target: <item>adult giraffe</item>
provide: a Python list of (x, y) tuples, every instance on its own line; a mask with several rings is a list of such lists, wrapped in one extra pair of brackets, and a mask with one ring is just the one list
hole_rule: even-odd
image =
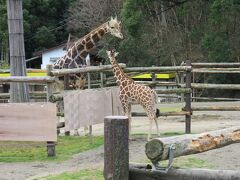
[(129, 120), (129, 133), (131, 130), (131, 104), (133, 103), (137, 103), (141, 105), (144, 109), (146, 112), (150, 122), (149, 123), (148, 141), (150, 140), (152, 132), (152, 122), (155, 121), (157, 129), (157, 134), (160, 135), (159, 133), (159, 129), (157, 121), (157, 117), (159, 116), (159, 109), (156, 108), (157, 95), (155, 91), (147, 86), (141, 85), (136, 83), (129, 77), (124, 73), (122, 69), (118, 64), (115, 57), (119, 54), (118, 53), (114, 51), (106, 51), (107, 54), (113, 67), (114, 76), (118, 85), (120, 89), (120, 95), (119, 93), (120, 100), (122, 104), (125, 115), (128, 116)]
[[(111, 16), (111, 19), (100, 26), (94, 29), (89, 33), (75, 42), (74, 45), (69, 48), (64, 56), (59, 59), (53, 64), (53, 68), (56, 69), (69, 69), (82, 67), (86, 64), (85, 59), (89, 52), (96, 47), (96, 43), (103, 38), (104, 35), (109, 33), (110, 34), (123, 40), (123, 36), (121, 32), (121, 22), (116, 19), (118, 18), (112, 18)], [(79, 82), (76, 82), (77, 89), (78, 88), (82, 89), (84, 88), (85, 80), (85, 74), (77, 74), (79, 75), (74, 76), (78, 78)]]

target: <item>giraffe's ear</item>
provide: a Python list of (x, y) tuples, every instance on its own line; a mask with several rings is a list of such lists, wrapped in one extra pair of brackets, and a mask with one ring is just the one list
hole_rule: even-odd
[(112, 21), (113, 19), (112, 15), (110, 20)]
[(119, 53), (120, 52), (115, 52), (114, 55), (114, 57), (117, 57)]
[(110, 22), (108, 20), (107, 25), (108, 29), (110, 26)]
[(106, 54), (107, 54), (109, 58), (111, 54), (111, 51), (106, 50)]

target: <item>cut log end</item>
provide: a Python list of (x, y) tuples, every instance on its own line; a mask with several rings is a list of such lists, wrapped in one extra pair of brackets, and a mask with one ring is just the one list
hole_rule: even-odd
[(146, 142), (145, 149), (145, 153), (149, 159), (153, 162), (159, 162), (157, 161), (161, 160), (163, 152), (163, 143), (160, 141), (154, 139), (152, 140), (147, 143)]

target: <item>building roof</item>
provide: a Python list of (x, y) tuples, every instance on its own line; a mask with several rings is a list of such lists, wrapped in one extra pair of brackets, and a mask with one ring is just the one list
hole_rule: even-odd
[(67, 43), (64, 43), (60, 44), (56, 46), (50, 48), (35, 52), (34, 55), (35, 56), (42, 56), (43, 54), (56, 49), (62, 48), (66, 49), (66, 47)]

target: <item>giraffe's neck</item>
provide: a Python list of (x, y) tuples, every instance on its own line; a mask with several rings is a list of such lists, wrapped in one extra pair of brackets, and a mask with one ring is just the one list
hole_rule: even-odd
[(55, 63), (54, 63), (53, 67), (57, 69), (67, 68), (72, 69), (70, 68), (75, 68), (80, 67), (85, 64), (85, 59), (89, 51), (93, 49), (98, 41), (102, 39), (103, 36), (107, 33), (108, 33), (107, 24), (107, 22), (106, 22), (83, 37), (76, 41), (72, 47), (68, 49), (68, 50), (65, 55), (61, 58)]
[(112, 57), (111, 62), (113, 68), (114, 76), (116, 79), (117, 84), (120, 85), (122, 84), (122, 82), (127, 80), (128, 81), (134, 82), (133, 81), (133, 80), (126, 75), (123, 70), (118, 64), (119, 63), (117, 63), (115, 58), (113, 58)]
[(75, 50), (79, 52), (80, 57), (84, 59), (86, 57), (87, 53), (88, 52), (94, 48), (97, 42), (101, 40), (104, 35), (108, 33), (107, 24), (107, 22), (97, 28), (93, 30), (82, 38), (77, 41), (74, 46), (75, 46)]

